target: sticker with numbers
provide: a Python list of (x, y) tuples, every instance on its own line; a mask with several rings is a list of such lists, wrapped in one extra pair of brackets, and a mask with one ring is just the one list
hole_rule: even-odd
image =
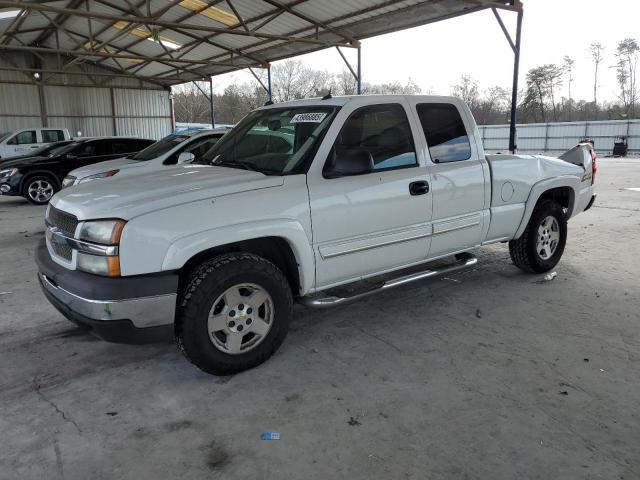
[(324, 112), (309, 112), (307, 113), (303, 113), (297, 114), (292, 117), (291, 123), (321, 123), (324, 118), (328, 115)]
[(280, 440), (280, 433), (278, 432), (263, 432), (261, 435), (261, 439), (264, 440)]

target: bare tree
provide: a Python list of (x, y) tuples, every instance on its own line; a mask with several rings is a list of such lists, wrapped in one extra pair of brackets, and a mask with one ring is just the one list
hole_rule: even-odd
[(274, 101), (280, 102), (297, 99), (319, 96), (323, 95), (327, 93), (332, 83), (332, 77), (330, 73), (324, 70), (319, 70), (308, 67), (300, 60), (287, 60), (272, 67), (272, 86)]
[(592, 43), (589, 48), (594, 65), (594, 83), (593, 90), (594, 94), (593, 99), (596, 110), (597, 110), (597, 97), (598, 81), (599, 65), (602, 63), (604, 54), (605, 47), (598, 43)]
[(636, 76), (638, 57), (640, 50), (640, 46), (635, 39), (630, 38), (626, 38), (619, 43), (615, 55), (618, 61), (616, 65), (617, 73), (617, 78), (620, 89), (619, 97), (623, 104), (626, 110), (627, 116), (633, 116), (635, 109), (635, 105), (638, 98), (638, 94), (636, 86)]
[(398, 82), (394, 82), (383, 84), (373, 84), (365, 83), (362, 88), (364, 94), (417, 94), (422, 93), (422, 90), (410, 77), (405, 85), (403, 85)]
[(573, 71), (575, 64), (575, 60), (565, 54), (563, 61), (563, 67), (568, 77), (568, 105), (567, 109), (568, 111), (569, 121), (571, 121), (572, 99), (571, 89), (571, 85), (573, 80)]
[(452, 87), (451, 94), (461, 99), (473, 110), (479, 105), (479, 99), (480, 95), (477, 81), (473, 79), (470, 75), (462, 75), (460, 81)]
[(357, 87), (355, 78), (349, 70), (343, 69), (340, 73), (335, 76), (333, 93), (339, 95), (355, 95), (357, 92)]
[(174, 111), (177, 122), (202, 123), (210, 123), (210, 104), (208, 100), (196, 86), (193, 82), (174, 87), (173, 91), (174, 101)]

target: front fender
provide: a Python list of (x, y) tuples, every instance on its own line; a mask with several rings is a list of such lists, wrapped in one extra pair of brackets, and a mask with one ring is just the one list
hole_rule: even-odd
[(571, 216), (574, 205), (576, 194), (580, 186), (580, 178), (572, 175), (563, 175), (552, 178), (542, 180), (534, 184), (526, 201), (524, 214), (514, 237), (516, 239), (522, 235), (530, 219), (534, 209), (539, 199), (546, 191), (557, 188), (564, 187), (570, 187), (573, 193), (571, 203), (569, 207), (568, 217)]
[(194, 256), (206, 250), (242, 241), (268, 237), (278, 237), (287, 241), (295, 256), (298, 266), (301, 287), (303, 295), (312, 288), (315, 276), (315, 261), (311, 245), (303, 227), (298, 221), (282, 219), (283, 220), (268, 220), (236, 224), (218, 228), (214, 228), (176, 239), (168, 248), (162, 266), (163, 271), (180, 269)]

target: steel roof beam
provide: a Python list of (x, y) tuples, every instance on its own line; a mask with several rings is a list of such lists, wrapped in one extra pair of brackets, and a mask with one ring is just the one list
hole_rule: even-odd
[[(180, 63), (188, 65), (210, 65), (234, 67), (244, 67), (240, 65), (230, 62), (218, 62), (206, 60), (188, 60), (176, 58), (175, 59), (159, 57), (155, 57), (138, 54), (133, 55), (129, 54), (122, 54), (97, 51), (84, 51), (80, 52), (73, 50), (59, 49), (47, 47), (43, 47), (10, 45), (0, 45), (0, 50), (7, 50), (26, 51), (44, 53), (50, 53), (54, 54), (58, 53), (69, 56), (80, 57), (84, 57), (91, 56), (107, 58), (117, 58), (121, 59), (166, 62)], [(89, 39), (85, 35), (84, 39)], [(80, 36), (80, 34), (74, 34)], [(168, 65), (174, 67), (173, 65)]]
[(132, 23), (137, 23), (148, 24), (169, 29), (180, 28), (199, 31), (264, 39), (268, 41), (288, 41), (294, 43), (302, 43), (321, 46), (351, 46), (341, 42), (329, 42), (307, 37), (296, 37), (285, 35), (281, 35), (262, 33), (240, 30), (232, 30), (224, 28), (193, 24), (188, 24), (165, 21), (153, 18), (136, 16), (128, 17), (122, 17), (96, 12), (87, 12), (83, 10), (60, 8), (42, 4), (29, 3), (10, 1), (0, 1), (0, 8), (18, 8), (42, 12), (43, 11), (100, 19), (115, 21), (124, 21)]

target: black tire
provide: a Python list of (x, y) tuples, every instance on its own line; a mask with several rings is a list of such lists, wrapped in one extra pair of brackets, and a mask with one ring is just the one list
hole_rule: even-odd
[[(254, 254), (242, 253), (231, 253), (218, 256), (205, 262), (192, 272), (187, 281), (180, 297), (175, 326), (175, 337), (177, 345), (188, 360), (205, 372), (216, 375), (228, 375), (252, 368), (266, 361), (280, 346), (287, 334), (292, 311), (293, 298), (289, 284), (283, 273), (271, 262)], [(209, 335), (208, 318), (216, 300), (228, 289), (240, 284), (257, 284), (270, 295), (273, 305), (273, 316), (270, 330), (257, 345), (247, 352), (234, 354), (225, 353), (215, 346)]]
[[(51, 176), (42, 174), (38, 174), (27, 178), (23, 183), (22, 194), (32, 205), (46, 205), (59, 189), (57, 181)], [(41, 185), (47, 184), (50, 188), (50, 194), (48, 189), (46, 197), (38, 197), (30, 194), (30, 189), (34, 186), (38, 184), (39, 181)]]
[[(567, 237), (567, 222), (566, 215), (562, 207), (553, 200), (543, 199), (535, 207), (528, 224), (521, 237), (515, 240), (509, 241), (509, 250), (512, 261), (517, 267), (526, 272), (533, 273), (545, 273), (557, 265), (564, 251)], [(558, 223), (559, 231), (559, 238), (558, 243), (554, 252), (549, 258), (544, 259), (538, 251), (536, 247), (536, 242), (538, 238), (538, 229), (544, 220), (550, 216), (554, 217)]]

